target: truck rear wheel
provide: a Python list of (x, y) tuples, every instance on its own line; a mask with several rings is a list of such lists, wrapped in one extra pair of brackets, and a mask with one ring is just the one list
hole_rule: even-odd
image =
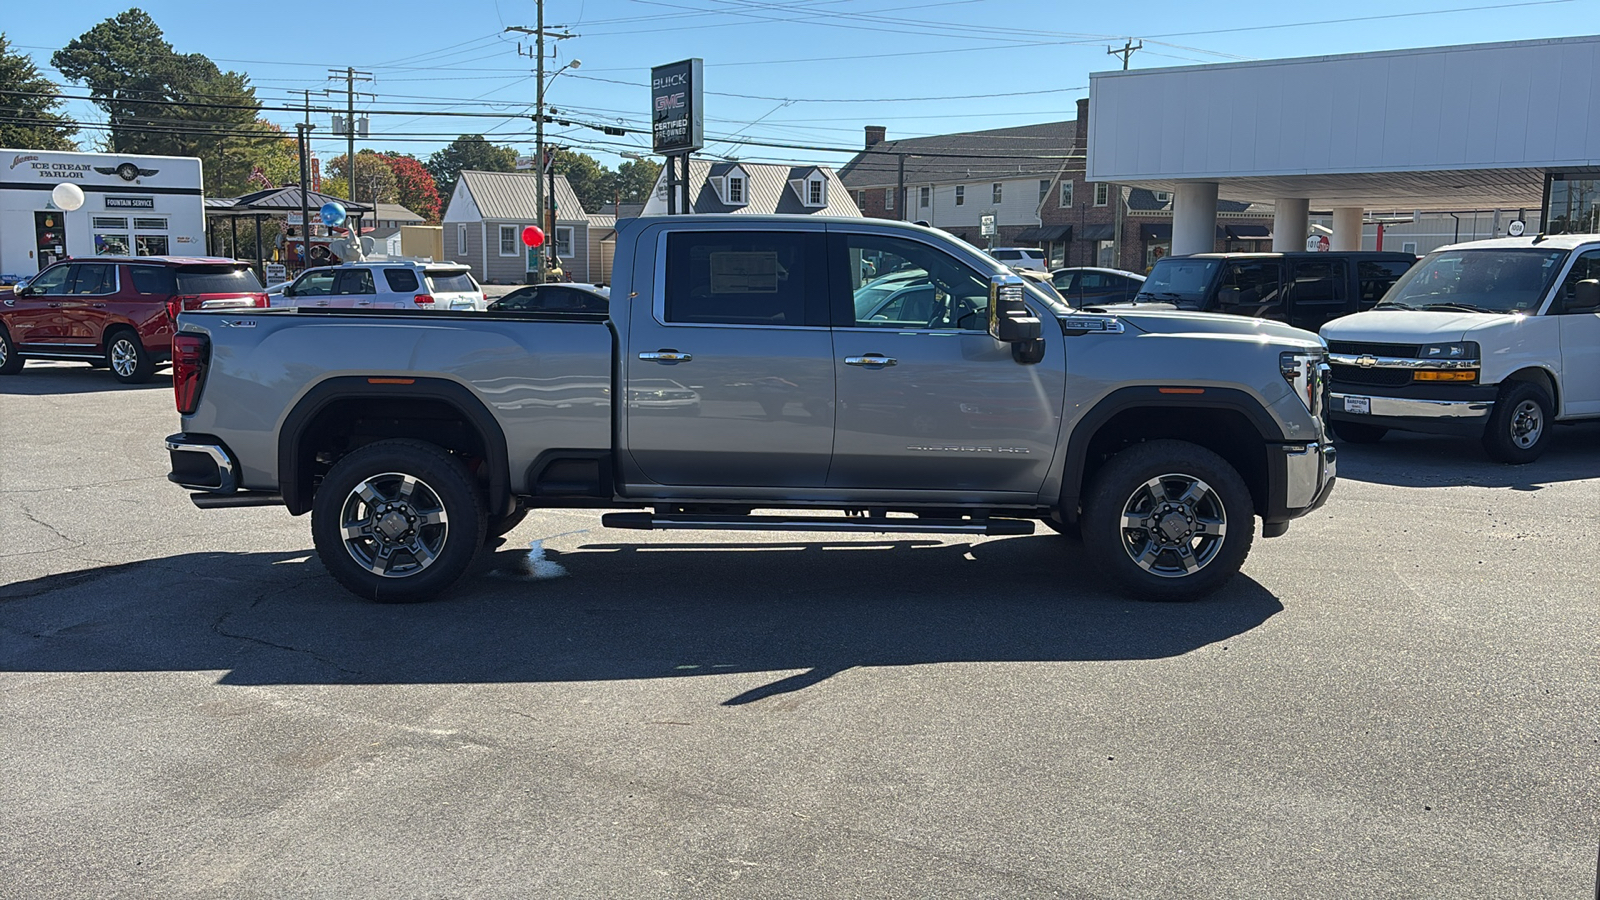
[(1176, 440), (1158, 440), (1135, 445), (1114, 455), (1097, 475), (1084, 504), (1082, 528), (1085, 547), (1129, 596), (1140, 600), (1184, 601), (1197, 599), (1213, 591), (1239, 571), (1249, 551), (1254, 535), (1253, 501), (1241, 476), (1220, 456), (1198, 445)]
[(414, 440), (385, 440), (361, 447), (336, 463), (318, 489), (312, 508), (312, 534), (320, 560), (337, 581), (360, 597), (386, 603), (418, 602), (433, 599), (451, 586), (468, 570), (486, 538), (486, 517), (483, 504), (465, 466), (438, 446)]
[(24, 360), (18, 353), (8, 333), (4, 328), (0, 326), (0, 375), (11, 375), (20, 372), (24, 365)]

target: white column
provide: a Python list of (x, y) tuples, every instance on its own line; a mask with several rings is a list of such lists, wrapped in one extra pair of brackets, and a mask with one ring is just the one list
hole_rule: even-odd
[(1216, 211), (1218, 184), (1213, 182), (1186, 182), (1177, 184), (1173, 200), (1173, 225), (1171, 253), (1180, 256), (1214, 251), (1216, 239)]
[(1274, 201), (1275, 208), (1272, 251), (1279, 252), (1305, 251), (1308, 234), (1309, 212), (1309, 200), (1304, 198), (1279, 198)]
[(1339, 207), (1333, 209), (1333, 233), (1330, 240), (1330, 249), (1336, 251), (1357, 251), (1362, 249), (1363, 218), (1364, 210), (1358, 207)]

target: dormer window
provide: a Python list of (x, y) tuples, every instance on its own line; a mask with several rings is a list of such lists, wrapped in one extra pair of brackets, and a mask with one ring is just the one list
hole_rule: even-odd
[[(814, 167), (794, 173), (796, 177), (789, 179), (788, 185), (803, 206), (810, 208), (825, 208), (828, 204), (826, 174)], [(857, 205), (862, 206), (861, 200), (858, 199)], [(864, 196), (864, 192), (859, 197)]]
[(719, 175), (714, 175), (709, 179), (724, 205), (737, 207), (745, 206), (749, 203), (748, 174), (742, 167), (736, 166)]
[(824, 198), (824, 182), (819, 178), (813, 178), (808, 180), (807, 185), (807, 201), (808, 205), (817, 206), (825, 205)]
[(732, 205), (744, 205), (745, 201), (745, 178), (735, 175), (730, 175), (727, 179), (727, 204)]

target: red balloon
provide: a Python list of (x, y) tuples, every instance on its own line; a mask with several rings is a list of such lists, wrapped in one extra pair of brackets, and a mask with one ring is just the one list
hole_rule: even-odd
[(525, 244), (530, 247), (538, 247), (544, 242), (545, 236), (543, 232), (539, 227), (530, 225), (524, 228), (522, 232), (522, 239)]

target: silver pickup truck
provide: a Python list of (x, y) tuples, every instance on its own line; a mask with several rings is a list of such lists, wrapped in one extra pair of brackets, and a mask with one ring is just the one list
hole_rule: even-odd
[(1080, 313), (943, 231), (887, 221), (783, 216), (679, 216), (625, 221), (619, 228), (609, 312), (236, 311), (183, 313), (174, 343), (174, 384), (183, 430), (167, 439), (174, 480), (203, 508), (279, 504), (295, 515), (310, 512), (314, 544), (329, 573), (356, 594), (384, 602), (427, 600), (458, 581), (483, 546), (539, 507), (600, 508), (610, 528), (1031, 534), (1036, 521), (1081, 538), (1106, 571), (1135, 597), (1187, 600), (1216, 588), (1243, 565), (1260, 517), (1267, 538), (1324, 502), (1335, 480), (1335, 454), (1323, 424), (1326, 348), (1317, 336), (1275, 322), (1180, 312)]

